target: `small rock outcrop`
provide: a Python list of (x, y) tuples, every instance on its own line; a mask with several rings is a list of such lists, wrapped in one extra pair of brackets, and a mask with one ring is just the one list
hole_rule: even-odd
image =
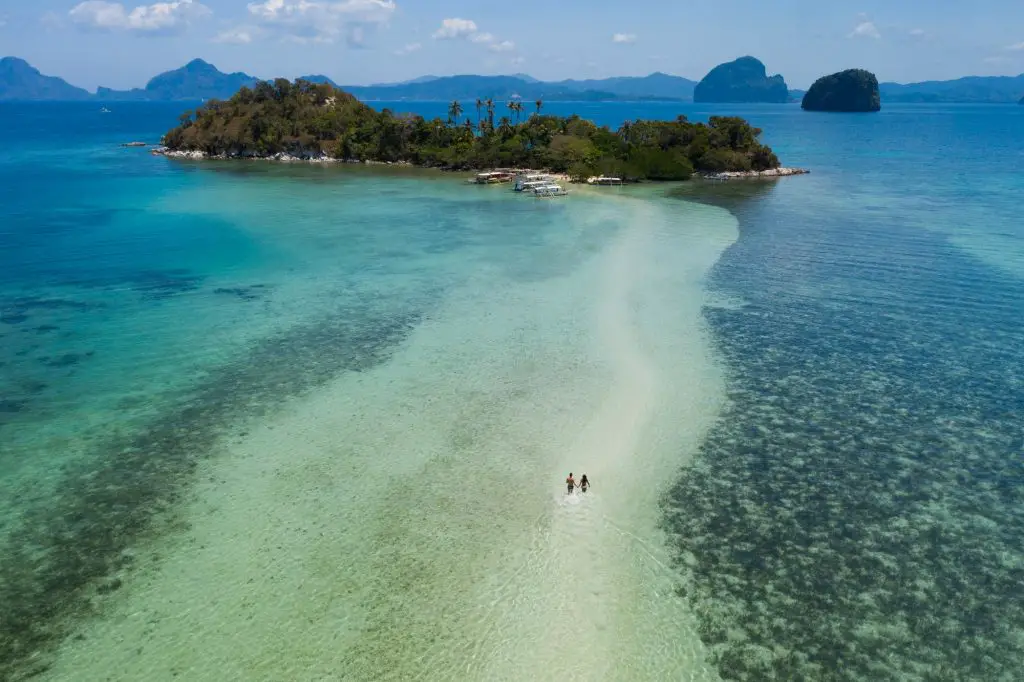
[(881, 107), (878, 81), (874, 73), (861, 69), (850, 69), (819, 78), (809, 89), (802, 100), (802, 109), (810, 111), (853, 112), (878, 112)]
[(786, 103), (789, 98), (789, 90), (781, 75), (768, 76), (764, 64), (752, 56), (745, 56), (734, 61), (718, 65), (707, 74), (695, 87), (693, 97), (695, 102), (702, 103)]

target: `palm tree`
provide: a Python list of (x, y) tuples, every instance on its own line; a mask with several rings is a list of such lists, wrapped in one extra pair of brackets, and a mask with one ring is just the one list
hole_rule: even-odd
[(462, 104), (460, 104), (458, 99), (454, 99), (449, 106), (449, 122), (450, 126), (453, 122), (459, 122), (459, 115), (462, 114)]
[(481, 110), (483, 107), (483, 102), (481, 98), (477, 98), (475, 104), (476, 109), (477, 113), (477, 128), (479, 129), (480, 126)]
[(512, 132), (511, 122), (508, 116), (500, 118), (499, 131), (503, 137), (509, 136)]
[(536, 112), (538, 116), (540, 115), (543, 104), (542, 100), (538, 98), (535, 102)]
[(465, 128), (472, 134), (474, 130), (474, 125), (471, 119), (467, 117), (464, 124)]
[(486, 107), (488, 114), (488, 124), (489, 130), (493, 131), (494, 127), (494, 103), (492, 98), (488, 98), (486, 101)]
[(459, 121), (459, 115), (462, 114), (462, 104), (460, 104), (458, 99), (454, 99), (450, 105), (449, 103), (449, 121), (450, 125), (453, 121)]
[(514, 113), (515, 109), (515, 102), (509, 101), (506, 102), (506, 107), (507, 107), (510, 113), (510, 117), (511, 119), (511, 114)]
[(516, 114), (516, 120), (517, 126), (520, 121), (523, 108), (522, 103), (523, 102), (517, 101), (514, 104), (514, 110)]

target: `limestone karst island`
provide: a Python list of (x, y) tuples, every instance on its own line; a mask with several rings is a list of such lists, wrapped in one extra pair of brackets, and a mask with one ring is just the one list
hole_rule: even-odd
[(820, 78), (814, 83), (805, 95), (802, 102), (802, 108), (811, 111), (853, 112), (877, 112), (881, 109), (879, 86), (876, 76), (871, 72), (861, 69), (850, 69)]
[(753, 56), (745, 56), (730, 62), (718, 65), (707, 74), (695, 87), (693, 97), (694, 101), (700, 103), (786, 103), (789, 99), (789, 90), (783, 77), (777, 74), (769, 77), (764, 64)]

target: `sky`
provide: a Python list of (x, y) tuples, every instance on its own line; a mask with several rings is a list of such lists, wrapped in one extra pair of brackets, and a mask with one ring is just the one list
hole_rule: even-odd
[(424, 75), (525, 73), (543, 80), (638, 75), (659, 71), (699, 80), (714, 65), (749, 53), (764, 61), (770, 73), (781, 73), (792, 88), (805, 88), (820, 75), (851, 67), (871, 69), (883, 81), (907, 82), (975, 75), (1014, 75), (1024, 72), (1024, 0), (855, 0), (848, 2), (821, 0), (629, 0), (178, 0), (113, 2), (106, 0), (0, 0), (0, 54), (24, 58), (42, 71), (91, 90), (100, 85), (115, 88), (142, 87), (153, 76), (200, 56), (226, 72), (241, 71), (263, 78), (324, 74), (344, 85), (400, 81)]

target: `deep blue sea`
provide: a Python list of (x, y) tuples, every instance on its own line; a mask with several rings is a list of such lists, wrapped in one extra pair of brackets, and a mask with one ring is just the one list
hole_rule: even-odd
[[(156, 143), (184, 107), (172, 104), (2, 104), (0, 121), (0, 680), (35, 672), (49, 679), (334, 679), (513, 679), (512, 669), (559, 680), (558, 651), (584, 650), (595, 664), (580, 679), (872, 680), (1018, 680), (1024, 664), (1024, 106), (890, 105), (877, 115), (807, 113), (795, 105), (702, 105), (659, 103), (547, 103), (545, 113), (577, 114), (614, 127), (627, 119), (740, 115), (757, 125), (785, 165), (809, 168), (809, 175), (770, 181), (644, 186), (544, 203), (468, 186), (453, 175), (412, 170), (167, 160), (121, 142)], [(574, 507), (551, 498), (576, 453), (590, 451), (595, 495)], [(445, 103), (373, 102), (374, 107), (445, 116)], [(585, 608), (554, 602), (540, 585), (594, 600)], [(570, 537), (593, 554), (548, 550)]]

